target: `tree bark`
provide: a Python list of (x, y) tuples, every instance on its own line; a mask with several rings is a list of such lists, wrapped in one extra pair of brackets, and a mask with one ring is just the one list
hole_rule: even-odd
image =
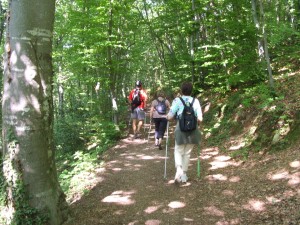
[(265, 30), (264, 12), (262, 1), (260, 0), (259, 2), (261, 18), (262, 30), (263, 39), (264, 45), (264, 53), (265, 59), (267, 63), (267, 67), (269, 80), (269, 84), (272, 92), (275, 91), (274, 88), (274, 82), (273, 78), (272, 71), (269, 54), (268, 49), (267, 34)]
[(7, 224), (20, 224), (19, 219), (26, 220), (32, 219), (22, 209), (29, 207), (49, 217), (49, 224), (54, 225), (62, 224), (65, 218), (67, 208), (64, 194), (61, 189), (58, 180), (55, 162), (53, 136), (53, 110), (52, 87), (53, 81), (52, 58), (52, 44), (55, 4), (55, 0), (24, 0), (22, 1), (10, 1), (5, 48), (6, 53), (4, 71), (4, 83), (2, 108), (3, 114), (3, 170), (7, 186)]

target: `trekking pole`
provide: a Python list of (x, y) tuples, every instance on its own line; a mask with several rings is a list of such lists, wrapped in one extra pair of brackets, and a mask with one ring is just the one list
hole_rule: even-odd
[(200, 168), (201, 170), (200, 165), (200, 144), (198, 144), (197, 153), (197, 160), (198, 158), (197, 163), (197, 175), (199, 179), (200, 177)]
[(144, 142), (146, 139), (145, 133), (146, 127), (145, 128), (146, 123), (146, 114), (145, 114), (143, 126), (144, 134)]
[(169, 120), (167, 123), (167, 132), (166, 145), (166, 149), (165, 160), (164, 175), (164, 179), (166, 179), (166, 173), (167, 159), (167, 155), (169, 140)]
[(147, 143), (149, 142), (150, 132), (151, 132), (151, 128), (152, 122), (150, 117), (150, 122), (148, 123), (150, 123), (148, 132), (148, 136)]

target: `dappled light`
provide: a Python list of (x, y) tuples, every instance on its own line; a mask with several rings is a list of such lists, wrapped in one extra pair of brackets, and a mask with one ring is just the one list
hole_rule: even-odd
[(137, 155), (138, 158), (144, 160), (151, 160), (156, 159), (152, 156), (148, 155), (141, 154), (143, 155)]
[(172, 203), (171, 201), (168, 205), (170, 208), (175, 209), (182, 208), (186, 206), (186, 204), (182, 202), (178, 201), (173, 201)]
[[(272, 194), (268, 191), (255, 199), (255, 191), (247, 193), (238, 187), (245, 183), (249, 177), (244, 177), (243, 173), (239, 174), (234, 174), (235, 168), (245, 165), (225, 154), (220, 154), (218, 148), (207, 148), (202, 150), (200, 156), (202, 168), (201, 178), (198, 181), (195, 175), (191, 175), (191, 180), (178, 186), (174, 182), (174, 167), (172, 158), (173, 148), (169, 153), (167, 171), (167, 178), (163, 180), (163, 165), (165, 158), (165, 152), (154, 149), (156, 148), (149, 146), (138, 147), (114, 148), (114, 154), (118, 154), (118, 158), (107, 162), (105, 171), (102, 171), (104, 178), (107, 172), (112, 171), (120, 175), (118, 179), (111, 182), (111, 189), (117, 189), (109, 194), (103, 196), (101, 202), (108, 205), (117, 207), (118, 206), (127, 208), (116, 208), (112, 211), (113, 215), (121, 218), (129, 213), (132, 209), (136, 209), (134, 219), (126, 224), (141, 224), (141, 220), (145, 224), (164, 224), (164, 220), (157, 219), (156, 214), (161, 214), (169, 218), (173, 215), (180, 214), (181, 210), (193, 208), (197, 208), (197, 213), (195, 216), (185, 215), (180, 216), (179, 224), (188, 223), (197, 223), (199, 217), (208, 216), (215, 221), (213, 224), (241, 224), (241, 218), (237, 217), (228, 219), (229, 211), (238, 213), (242, 210), (259, 215), (264, 212), (267, 212), (269, 206), (280, 203), (285, 199), (296, 195), (298, 190), (294, 190), (285, 191), (281, 197), (278, 197), (276, 193)], [(287, 165), (289, 168), (280, 169), (276, 171), (265, 171), (266, 176), (265, 180), (270, 182), (285, 181), (288, 186), (295, 187), (299, 184), (299, 175), (298, 171), (300, 164), (298, 160), (293, 160)], [(195, 173), (195, 167), (197, 164), (197, 155), (195, 151), (191, 156), (190, 167)], [(210, 196), (195, 196), (191, 190), (203, 190)], [(131, 179), (130, 177), (145, 173), (146, 170), (149, 175), (138, 179)], [(245, 201), (240, 203), (235, 199), (242, 194)], [(119, 183), (128, 187), (130, 191), (116, 188), (120, 187)], [(220, 205), (219, 201), (226, 199), (230, 201), (225, 205)], [(201, 202), (208, 197), (213, 198), (212, 202)], [(140, 204), (144, 202), (138, 211), (135, 206)], [(158, 166), (160, 173), (152, 172)], [(102, 180), (103, 185), (107, 185), (108, 180)], [(170, 192), (172, 193), (168, 198), (163, 197)], [(264, 189), (264, 181), (262, 181), (261, 189)], [(126, 183), (127, 179), (131, 180), (131, 183)], [(274, 190), (266, 186), (266, 190)], [(223, 191), (221, 185), (226, 185)], [(210, 175), (209, 172), (216, 172)], [(151, 201), (147, 202), (150, 196)], [(289, 171), (290, 168), (293, 172)]]
[(158, 206), (151, 206), (147, 207), (144, 211), (145, 213), (150, 214), (155, 212), (161, 208), (163, 206), (160, 205), (156, 205)]
[(235, 183), (240, 181), (242, 179), (238, 176), (232, 176), (234, 177), (230, 177), (229, 180), (230, 182)]
[(205, 159), (205, 160), (209, 159), (214, 156), (217, 155), (218, 155), (219, 151), (220, 150), (216, 147), (211, 147), (213, 148), (208, 148), (201, 150), (201, 154), (202, 153), (200, 157), (202, 158), (200, 159)]
[(214, 216), (223, 217), (224, 215), (224, 211), (220, 210), (218, 207), (214, 206), (210, 206), (208, 207), (204, 207), (204, 214), (206, 214)]
[(291, 166), (289, 167), (296, 168), (300, 168), (300, 161), (296, 160), (298, 161), (294, 161), (289, 164)]
[[(120, 225), (300, 225), (300, 69), (299, 49), (300, 45), (299, 0), (255, 1), (116, 0), (102, 1), (75, 0), (69, 1), (6, 1), (0, 3), (0, 17), (2, 46), (2, 140), (2, 171), (0, 181), (0, 224)], [(185, 101), (189, 101), (194, 110), (190, 117), (196, 126), (190, 131), (182, 131)], [(2, 212), (11, 212), (8, 221), (2, 218)], [(195, 144), (190, 155), (189, 146), (185, 144)], [(161, 103), (166, 111), (160, 112)], [(178, 102), (180, 96), (185, 99)]]
[(221, 174), (215, 174), (213, 175), (206, 176), (208, 177), (206, 178), (210, 181), (225, 181), (229, 178), (228, 177)]
[(243, 208), (248, 210), (251, 211), (257, 212), (261, 212), (266, 210), (266, 205), (263, 201), (255, 199), (251, 199), (251, 201), (250, 199), (246, 205), (243, 205)]
[(112, 195), (106, 196), (103, 200), (102, 198), (102, 202), (109, 203), (113, 203), (119, 205), (130, 205), (135, 203), (135, 201), (131, 199), (133, 194), (135, 194), (135, 191), (116, 191), (111, 194)]
[[(99, 185), (99, 190), (103, 187), (110, 187), (111, 192), (104, 193), (100, 192), (102, 206), (114, 216), (115, 221), (122, 221), (124, 216), (134, 218), (125, 224), (165, 224), (167, 220), (171, 224), (196, 224), (204, 218), (208, 219), (208, 224), (227, 225), (250, 224), (252, 223), (243, 223), (245, 216), (253, 215), (258, 217), (268, 212), (269, 208), (284, 201), (284, 199), (292, 197), (300, 193), (296, 188), (299, 183), (299, 173), (300, 164), (299, 160), (292, 160), (285, 168), (281, 167), (276, 170), (265, 170), (260, 174), (246, 174), (256, 167), (256, 161), (247, 164), (230, 156), (217, 147), (201, 148), (199, 157), (201, 164), (201, 178), (197, 177), (196, 170), (198, 159), (196, 147), (191, 156), (189, 178), (188, 182), (179, 185), (174, 182), (175, 171), (173, 157), (174, 147), (171, 143), (168, 149), (166, 177), (164, 180), (164, 173), (165, 151), (159, 151), (154, 145), (154, 140), (133, 140), (129, 138), (118, 143), (110, 153), (112, 158), (105, 163), (105, 171), (102, 171), (103, 178)], [(227, 151), (233, 151), (238, 150), (244, 146), (241, 141), (236, 141), (232, 138)], [(270, 185), (283, 181), (292, 189), (286, 191), (279, 195), (280, 190)], [(254, 177), (265, 173), (265, 177), (257, 185)], [(271, 157), (267, 160), (261, 161), (267, 165), (273, 162)], [(100, 214), (106, 217), (109, 222), (111, 218), (107, 214)], [(185, 213), (193, 210), (194, 214)], [(256, 191), (261, 193), (256, 197)]]
[[(270, 173), (267, 175), (268, 179), (275, 181), (280, 180), (287, 180), (288, 185), (291, 186), (296, 186), (300, 184), (300, 172), (293, 172), (291, 173), (287, 170), (283, 170), (274, 173)], [(290, 166), (294, 168), (298, 168), (298, 161), (293, 161), (295, 162), (290, 163)]]
[(296, 186), (300, 184), (300, 172), (296, 172), (298, 173), (291, 174), (289, 178), (288, 184), (291, 186)]
[(234, 191), (232, 190), (226, 190), (222, 191), (222, 194), (226, 196), (233, 196), (234, 195)]
[(286, 179), (289, 177), (289, 172), (285, 170), (281, 171), (280, 171), (273, 174), (271, 173), (268, 175), (269, 179), (273, 180), (277, 180)]
[(267, 197), (266, 198), (266, 199), (268, 203), (268, 204), (272, 204), (280, 202), (281, 200), (273, 196), (269, 196)]
[(238, 218), (235, 219), (227, 220), (218, 221), (216, 224), (217, 225), (230, 225), (228, 224), (232, 225), (236, 225), (241, 224), (241, 220)]
[(222, 155), (217, 157), (214, 158), (214, 161), (210, 162), (211, 166), (210, 170), (214, 170), (227, 167), (230, 166), (234, 166), (236, 167), (241, 165), (241, 162), (238, 162), (232, 159), (231, 157)]
[(242, 143), (239, 143), (235, 145), (230, 146), (229, 149), (230, 150), (238, 150), (246, 145), (246, 143), (244, 142), (240, 142)]
[(191, 218), (185, 218), (187, 217), (183, 218), (183, 221), (189, 222), (193, 222), (195, 220)]
[(145, 223), (145, 225), (157, 225), (161, 224), (161, 221), (159, 220), (147, 220)]

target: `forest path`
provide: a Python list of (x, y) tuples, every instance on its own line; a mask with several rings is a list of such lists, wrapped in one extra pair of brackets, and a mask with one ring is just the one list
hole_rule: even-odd
[(173, 153), (174, 149), (173, 133), (174, 126), (171, 122), (169, 132), (170, 138), (166, 170), (167, 176), (164, 180), (165, 156), (165, 144), (163, 150), (159, 150), (154, 146), (153, 129), (147, 142), (149, 123), (145, 127), (145, 138), (139, 139), (133, 139), (129, 137), (120, 141), (115, 147), (107, 151), (104, 156), (105, 164), (102, 171), (97, 174), (99, 183), (90, 190), (88, 194), (71, 204), (72, 219), (64, 225), (143, 225), (156, 225), (160, 224), (179, 225), (188, 224), (199, 225), (272, 224), (300, 224), (300, 154), (299, 147), (275, 155), (265, 156), (260, 159), (250, 160), (245, 163), (235, 160), (219, 151), (218, 147), (206, 148), (203, 142), (201, 146), (201, 178), (197, 178), (197, 149), (195, 148), (192, 154), (188, 173), (189, 181), (186, 185), (176, 185), (173, 180), (175, 173)]

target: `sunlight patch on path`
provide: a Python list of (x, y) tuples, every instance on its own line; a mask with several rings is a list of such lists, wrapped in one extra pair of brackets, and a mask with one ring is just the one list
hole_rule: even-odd
[(224, 181), (228, 180), (228, 177), (221, 174), (213, 174), (215, 175), (211, 175), (207, 176), (207, 179), (210, 181)]
[(281, 180), (288, 180), (287, 182), (289, 186), (296, 186), (300, 184), (300, 172), (296, 172), (291, 174), (292, 173), (288, 173), (290, 172), (286, 170), (282, 170), (275, 173), (271, 173), (267, 174), (267, 178), (270, 180), (274, 181)]
[(131, 199), (131, 196), (136, 192), (134, 191), (127, 191), (127, 192), (120, 190), (121, 191), (116, 191), (112, 193), (112, 194), (108, 196), (103, 199), (102, 198), (102, 202), (109, 203), (114, 203), (118, 205), (131, 205), (135, 203), (135, 201)]
[(160, 205), (156, 205), (158, 206), (150, 206), (145, 209), (144, 212), (148, 214), (151, 214), (155, 212), (160, 208), (163, 206)]
[(200, 158), (206, 160), (204, 159), (209, 159), (219, 154), (219, 150), (218, 147), (214, 147), (212, 148), (208, 148), (204, 149), (201, 151), (201, 155)]
[(265, 203), (263, 201), (254, 199), (250, 199), (246, 205), (243, 205), (243, 208), (247, 210), (257, 212), (261, 212), (266, 210)]
[(161, 224), (161, 221), (159, 220), (147, 220), (145, 223), (145, 225), (157, 225)]
[(227, 221), (224, 220), (220, 221), (217, 222), (216, 225), (230, 225), (228, 224), (232, 225), (236, 225), (241, 224), (241, 223), (240, 219), (236, 218), (237, 219), (234, 219)]
[(205, 212), (203, 213), (206, 214), (215, 216), (224, 217), (224, 213), (225, 214), (222, 210), (219, 209), (215, 206), (212, 206), (208, 207), (204, 207)]
[(226, 196), (234, 196), (234, 191), (230, 190), (225, 190), (221, 192), (223, 193), (222, 194)]
[(186, 204), (182, 202), (178, 201), (172, 201), (174, 202), (170, 202), (168, 205), (169, 207), (173, 209), (182, 208), (186, 206)]
[(294, 161), (289, 164), (292, 168), (300, 168), (300, 161)]
[(211, 166), (210, 170), (214, 170), (224, 168), (231, 166), (237, 167), (241, 165), (242, 162), (241, 161), (237, 162), (238, 161), (231, 160), (232, 158), (228, 156), (220, 155), (222, 156), (218, 156), (213, 159), (215, 160), (209, 163), (212, 167)]

